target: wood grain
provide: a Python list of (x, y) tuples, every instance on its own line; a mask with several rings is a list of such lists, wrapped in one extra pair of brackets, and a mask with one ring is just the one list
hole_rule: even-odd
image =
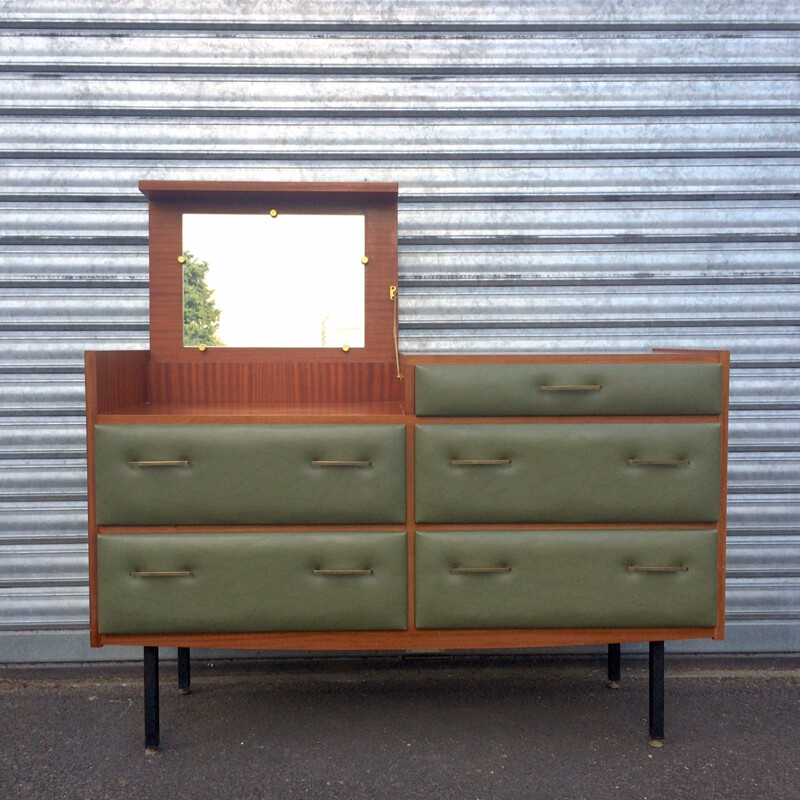
[[(144, 181), (139, 186), (150, 200), (150, 345), (153, 360), (196, 363), (219, 362), (329, 362), (338, 363), (395, 361), (394, 310), (388, 287), (397, 284), (398, 261), (397, 248), (397, 184), (271, 183)], [(183, 346), (183, 273), (177, 259), (182, 253), (182, 214), (188, 213), (265, 213), (272, 207), (280, 208), (282, 213), (329, 214), (363, 214), (365, 218), (365, 247), (369, 262), (365, 269), (365, 346), (344, 352), (335, 348), (240, 348), (210, 347), (204, 351)]]
[[(398, 380), (392, 361), (338, 363), (269, 361), (151, 361), (147, 351), (87, 353), (87, 432), (89, 464), (91, 645), (116, 644), (292, 650), (355, 650), (500, 649), (601, 644), (620, 642), (724, 637), (724, 618), (728, 387), (729, 354), (684, 352), (600, 355), (507, 355), (491, 356), (427, 355), (404, 357), (404, 380)], [(490, 530), (496, 525), (414, 525), (414, 425), (418, 422), (470, 422), (469, 418), (416, 418), (413, 413), (414, 365), (418, 363), (527, 363), (721, 363), (723, 367), (723, 412), (717, 416), (562, 418), (475, 418), (475, 422), (554, 421), (572, 422), (655, 422), (720, 421), (722, 429), (720, 519), (717, 525), (614, 525), (618, 528), (689, 529), (718, 529), (718, 622), (714, 628), (654, 628), (491, 630), (415, 630), (414, 625), (414, 535), (417, 530)], [(408, 531), (408, 630), (397, 632), (366, 631), (117, 636), (99, 635), (97, 628), (96, 550), (97, 527), (94, 523), (93, 428), (96, 421), (121, 423), (295, 423), (299, 422), (400, 423), (407, 425), (407, 526), (388, 527)], [(146, 528), (146, 532), (239, 531), (289, 529), (269, 526), (165, 526)], [(508, 529), (592, 529), (609, 525), (541, 524), (502, 525)], [(103, 534), (136, 535), (142, 527), (103, 527)], [(292, 531), (359, 529), (355, 526), (291, 526)]]
[(297, 405), (319, 405), (378, 402), (402, 402), (404, 394), (403, 382), (397, 378), (394, 363), (389, 361), (343, 363), (296, 361), (263, 362), (195, 361), (153, 362), (150, 367), (151, 402), (208, 405), (286, 404)]
[(562, 629), (450, 630), (368, 631), (204, 634), (104, 635), (100, 637), (102, 644), (199, 647), (208, 648), (338, 651), (401, 650), (405, 651), (450, 649), (459, 650), (504, 649), (586, 645), (603, 645), (613, 641), (617, 643), (705, 638), (713, 638), (714, 628), (595, 628), (591, 629)]
[(149, 351), (86, 351), (85, 357), (87, 463), (89, 566), (90, 646), (99, 646), (97, 623), (97, 531), (95, 512), (96, 498), (94, 447), (96, 422), (99, 414), (115, 409), (146, 404), (148, 399), (147, 367), (149, 356)]

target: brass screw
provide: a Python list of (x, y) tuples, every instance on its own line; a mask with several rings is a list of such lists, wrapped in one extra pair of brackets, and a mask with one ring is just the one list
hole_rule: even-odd
[(367, 265), (369, 261), (369, 259), (367, 256), (363, 256), (365, 257), (362, 257), (361, 262), (363, 265)]
[(178, 263), (182, 264), (186, 263), (187, 260), (185, 256), (181, 255), (177, 258)]
[(350, 345), (346, 344), (342, 346), (342, 348), (343, 352), (347, 353), (350, 349)]
[(276, 218), (278, 215), (278, 211), (275, 209), (271, 209), (269, 213), (269, 214), (272, 218)]
[(206, 345), (202, 343), (198, 345), (198, 350), (201, 352), (205, 352), (207, 349), (207, 345)]

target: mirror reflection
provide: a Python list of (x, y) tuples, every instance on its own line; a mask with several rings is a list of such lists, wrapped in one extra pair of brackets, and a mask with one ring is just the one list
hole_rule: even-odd
[(365, 255), (365, 219), (363, 215), (241, 214), (183, 214), (184, 289), (183, 294), (184, 346), (275, 347), (311, 348), (326, 347), (365, 347), (365, 268), (361, 258)]

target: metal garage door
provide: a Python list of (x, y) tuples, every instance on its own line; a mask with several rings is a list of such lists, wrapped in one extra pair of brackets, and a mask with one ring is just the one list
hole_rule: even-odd
[(404, 351), (636, 351), (659, 347), (732, 349), (728, 640), (689, 646), (737, 651), (800, 651), (800, 124), (800, 6), (796, 3), (713, 2), (432, 0), (428, 3), (337, 0), (249, 3), (109, 0), (82, 11), (56, 0), (5, 0), (0, 25), (0, 364), (0, 661), (85, 659), (99, 655), (88, 650), (82, 356), (85, 348), (145, 348), (148, 336), (146, 203), (135, 187), (140, 179), (352, 180), (400, 182), (401, 341)]

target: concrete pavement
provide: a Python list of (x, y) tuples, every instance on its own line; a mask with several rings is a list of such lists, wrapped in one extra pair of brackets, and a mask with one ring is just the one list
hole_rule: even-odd
[(0, 798), (19, 800), (78, 800), (143, 798), (330, 799), (553, 800), (658, 799), (675, 800), (798, 800), (800, 796), (800, 658), (743, 659), (666, 655), (666, 744), (659, 751), (649, 746), (647, 732), (647, 661), (623, 654), (622, 684), (616, 691), (606, 686), (604, 657), (587, 656), (393, 657), (192, 661), (192, 693), (184, 697), (177, 692), (174, 663), (161, 662), (161, 750), (148, 757), (144, 755), (141, 669), (123, 665), (0, 669)]

